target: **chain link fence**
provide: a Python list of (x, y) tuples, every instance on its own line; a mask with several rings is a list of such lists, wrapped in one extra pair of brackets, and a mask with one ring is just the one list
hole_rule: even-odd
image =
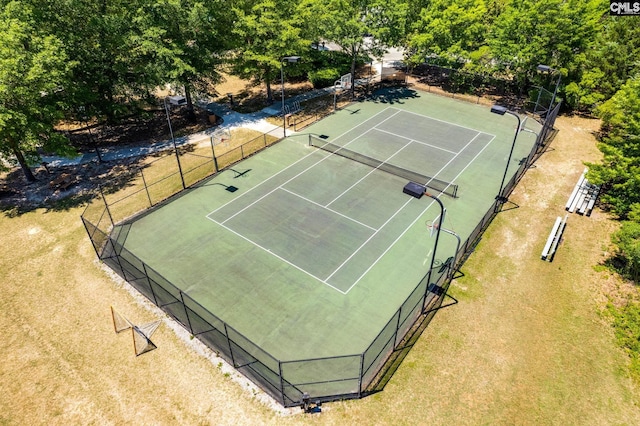
[[(364, 352), (357, 354), (342, 354), (326, 358), (295, 360), (280, 360), (270, 354), (205, 308), (125, 248), (123, 244), (130, 225), (117, 226), (134, 215), (159, 205), (184, 189), (275, 143), (280, 139), (273, 134), (267, 134), (239, 146), (217, 152), (212, 141), (195, 144), (195, 147), (182, 149), (173, 155), (166, 155), (153, 159), (125, 173), (111, 185), (103, 189), (101, 197), (91, 202), (82, 214), (82, 221), (98, 257), (152, 302), (163, 310), (193, 335), (285, 407), (301, 405), (304, 393), (315, 401), (330, 401), (344, 399), (359, 398), (382, 389), (406, 355), (412, 344), (443, 305), (452, 277), (472, 252), (493, 219), (499, 212), (502, 202), (496, 201), (446, 265), (430, 270), (420, 281)], [(544, 118), (543, 127), (531, 152), (505, 187), (501, 195), (506, 199), (527, 170), (544, 151), (554, 135), (553, 124), (560, 108), (559, 104)]]

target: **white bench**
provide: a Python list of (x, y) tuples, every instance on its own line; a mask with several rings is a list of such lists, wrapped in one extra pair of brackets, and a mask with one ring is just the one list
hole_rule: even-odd
[(568, 218), (568, 214), (562, 219), (561, 217), (557, 217), (553, 227), (541, 254), (541, 259), (544, 260), (552, 261), (558, 245), (560, 243), (566, 224)]

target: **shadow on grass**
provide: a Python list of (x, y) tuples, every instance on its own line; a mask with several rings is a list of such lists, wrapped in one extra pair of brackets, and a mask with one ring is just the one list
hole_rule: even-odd
[[(0, 212), (11, 219), (42, 208), (46, 212), (61, 212), (84, 206), (100, 195), (100, 187), (108, 182), (109, 186), (108, 192), (113, 193), (133, 184), (133, 180), (136, 176), (135, 170), (141, 167), (137, 164), (143, 157), (127, 160), (125, 164), (121, 162), (108, 162), (98, 163), (94, 162), (78, 165), (53, 168), (46, 170), (42, 168), (34, 170), (36, 182), (27, 182), (21, 170), (15, 169), (6, 175), (4, 181), (0, 186)], [(68, 176), (69, 182), (67, 188), (57, 188), (52, 184), (61, 176)]]

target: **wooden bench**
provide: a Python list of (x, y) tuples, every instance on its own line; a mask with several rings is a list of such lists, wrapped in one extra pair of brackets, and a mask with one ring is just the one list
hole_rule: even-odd
[(62, 174), (50, 182), (49, 185), (50, 188), (56, 190), (66, 190), (72, 185), (76, 183), (76, 179), (73, 175), (66, 173), (62, 173)]

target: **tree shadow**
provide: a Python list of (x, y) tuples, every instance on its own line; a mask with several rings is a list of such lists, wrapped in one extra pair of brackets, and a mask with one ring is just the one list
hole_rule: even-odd
[[(40, 209), (46, 212), (54, 212), (67, 211), (87, 204), (101, 193), (100, 187), (108, 181), (109, 187), (109, 192), (115, 192), (127, 186), (133, 185), (133, 180), (136, 176), (135, 171), (142, 167), (140, 163), (147, 156), (104, 162), (91, 161), (83, 164), (54, 167), (46, 167), (42, 166), (34, 169), (35, 182), (28, 182), (21, 169), (14, 169), (5, 175), (4, 183), (0, 184), (0, 211), (6, 216), (12, 218)], [(64, 185), (60, 186), (53, 185), (63, 177), (67, 177)]]
[(403, 104), (405, 100), (421, 97), (418, 92), (405, 86), (396, 86), (394, 87), (383, 87), (374, 90), (369, 99), (376, 103), (380, 103), (395, 104), (393, 103)]

